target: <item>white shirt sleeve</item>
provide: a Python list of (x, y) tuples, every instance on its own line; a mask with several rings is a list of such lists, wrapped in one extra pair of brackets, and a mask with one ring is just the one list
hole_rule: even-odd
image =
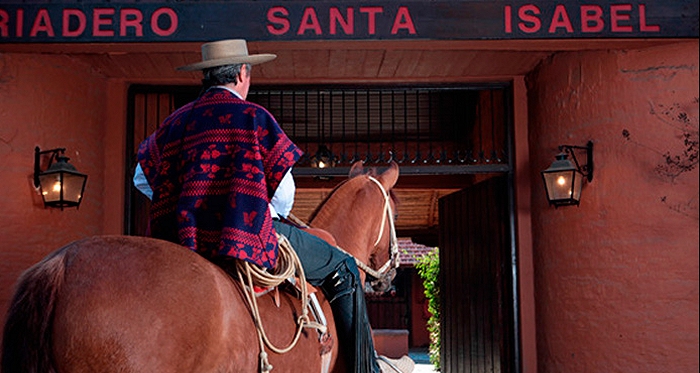
[(151, 200), (153, 196), (153, 192), (147, 180), (139, 163), (138, 162), (134, 173), (133, 182), (135, 187), (147, 197)]
[(291, 212), (293, 206), (296, 188), (290, 167), (290, 169), (282, 179), (269, 204), (271, 214), (273, 218), (280, 217), (287, 218)]

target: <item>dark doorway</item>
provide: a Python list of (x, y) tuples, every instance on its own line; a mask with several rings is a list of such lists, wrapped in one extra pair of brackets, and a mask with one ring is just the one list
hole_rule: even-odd
[(515, 260), (511, 239), (512, 235), (510, 226), (511, 214), (508, 175), (486, 175), (487, 179), (465, 189), (441, 198), (439, 203), (440, 215), (440, 258), (441, 272), (440, 276), (441, 302), (441, 364), (445, 373), (489, 372), (517, 372), (518, 367), (515, 308), (514, 279), (513, 264)]

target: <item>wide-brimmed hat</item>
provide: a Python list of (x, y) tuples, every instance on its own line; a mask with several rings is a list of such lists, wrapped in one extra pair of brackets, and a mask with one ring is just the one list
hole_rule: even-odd
[(270, 61), (276, 58), (276, 54), (257, 54), (249, 55), (245, 39), (229, 39), (206, 43), (201, 46), (202, 61), (194, 64), (178, 67), (177, 70), (187, 71), (200, 70), (208, 68), (241, 63), (248, 63), (252, 65), (258, 64)]

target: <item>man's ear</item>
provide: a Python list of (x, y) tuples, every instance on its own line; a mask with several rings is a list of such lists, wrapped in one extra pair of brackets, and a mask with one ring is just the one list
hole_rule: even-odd
[(236, 85), (243, 82), (243, 77), (248, 76), (249, 76), (250, 72), (248, 71), (247, 66), (246, 64), (242, 64), (240, 70), (236, 76), (236, 80), (235, 83)]

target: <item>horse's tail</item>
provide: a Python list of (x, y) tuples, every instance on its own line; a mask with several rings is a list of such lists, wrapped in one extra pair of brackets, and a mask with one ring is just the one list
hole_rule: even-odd
[(65, 248), (53, 253), (24, 272), (20, 277), (17, 283), (17, 288), (8, 311), (2, 339), (1, 373), (25, 372), (37, 373), (42, 372), (54, 372), (52, 357), (52, 334), (55, 305), (58, 293), (63, 283), (65, 271)]

